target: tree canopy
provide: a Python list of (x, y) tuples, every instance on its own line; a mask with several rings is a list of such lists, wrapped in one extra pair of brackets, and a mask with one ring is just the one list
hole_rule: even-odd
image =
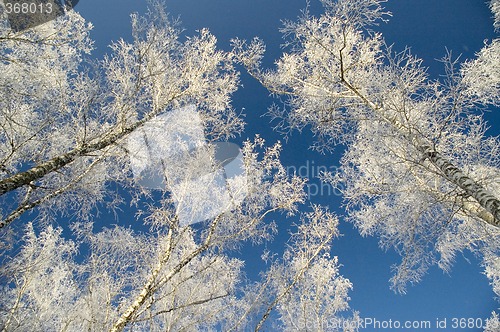
[[(392, 289), (405, 293), (408, 283), (418, 283), (433, 264), (448, 272), (457, 254), (467, 250), (479, 256), (496, 293), (500, 296), (500, 139), (486, 135), (487, 125), (480, 110), (500, 106), (499, 39), (486, 43), (475, 59), (461, 64), (448, 53), (442, 60), (447, 77), (431, 81), (418, 58), (409, 51), (395, 52), (376, 31), (376, 25), (389, 17), (380, 0), (321, 0), (325, 12), (316, 18), (306, 10), (297, 21), (285, 23), (286, 48), (274, 69), (261, 68), (266, 45), (258, 38), (250, 42), (234, 39), (232, 51), (219, 50), (216, 37), (206, 29), (184, 39), (179, 23), (167, 16), (162, 2), (152, 1), (147, 16), (132, 15), (132, 43), (121, 39), (111, 45), (111, 53), (103, 59), (90, 61), (92, 25), (74, 11), (40, 26), (23, 31), (10, 30), (4, 18), (0, 27), (0, 236), (2, 294), (0, 320), (3, 331), (62, 330), (238, 331), (243, 330), (325, 331), (356, 330), (361, 316), (349, 308), (349, 293), (353, 284), (339, 272), (340, 262), (331, 252), (332, 241), (338, 236), (339, 217), (325, 207), (306, 203), (305, 179), (288, 173), (280, 161), (281, 142), (266, 143), (258, 134), (238, 150), (241, 161), (233, 175), (220, 156), (220, 144), (244, 132), (244, 119), (232, 105), (232, 96), (239, 87), (239, 64), (283, 102), (270, 107), (269, 114), (283, 133), (310, 128), (316, 137), (311, 147), (326, 154), (341, 144), (345, 149), (338, 172), (324, 172), (321, 177), (340, 191), (345, 202), (344, 219), (354, 224), (361, 234), (378, 236), (381, 248), (393, 248), (403, 257), (391, 280)], [(268, 264), (259, 281), (246, 280), (243, 261), (234, 254), (244, 243), (272, 241), (278, 226), (294, 215), (300, 221), (290, 227), (290, 239), (281, 252), (258, 252)], [(96, 227), (96, 211), (105, 203), (111, 211), (123, 205), (125, 196), (138, 213), (128, 226)], [(490, 1), (498, 30), (500, 1)], [(494, 312), (486, 329), (493, 331), (500, 322)], [(164, 184), (159, 187), (148, 187), (149, 176)], [(153, 175), (144, 171), (154, 158)]]

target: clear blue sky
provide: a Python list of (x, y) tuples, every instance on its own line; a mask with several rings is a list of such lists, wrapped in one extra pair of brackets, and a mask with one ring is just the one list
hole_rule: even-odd
[[(361, 238), (350, 224), (341, 223), (343, 236), (334, 243), (333, 252), (344, 266), (340, 272), (354, 283), (350, 304), (353, 309), (360, 311), (362, 317), (370, 317), (379, 320), (427, 320), (435, 324), (436, 319), (448, 318), (448, 328), (438, 331), (459, 331), (450, 327), (452, 318), (487, 318), (499, 305), (476, 259), (468, 255), (458, 257), (452, 272), (448, 275), (434, 267), (419, 285), (409, 287), (407, 295), (398, 295), (389, 290), (390, 266), (401, 259), (392, 252), (383, 252), (379, 249), (375, 238)], [(379, 29), (389, 44), (395, 43), (396, 49), (401, 50), (407, 45), (411, 46), (413, 53), (424, 59), (424, 65), (429, 66), (429, 73), (436, 78), (443, 72), (441, 64), (434, 60), (443, 56), (446, 48), (465, 59), (470, 58), (482, 47), (484, 39), (492, 39), (495, 35), (493, 31), (491, 14), (483, 0), (392, 0), (385, 5), (394, 15), (388, 24), (381, 25)], [(249, 39), (255, 36), (261, 37), (267, 45), (265, 65), (270, 67), (280, 54), (281, 35), (278, 30), (281, 26), (280, 20), (296, 18), (305, 5), (305, 0), (172, 0), (167, 2), (167, 10), (175, 17), (180, 16), (186, 34), (191, 35), (198, 29), (206, 27), (218, 37), (220, 48), (229, 49), (229, 39), (236, 37)], [(92, 35), (96, 42), (96, 50), (92, 56), (99, 57), (110, 50), (106, 46), (111, 41), (119, 38), (130, 39), (129, 14), (134, 11), (145, 12), (145, 2), (135, 0), (83, 0), (75, 9), (95, 25)], [(247, 127), (240, 141), (259, 133), (271, 143), (282, 138), (270, 130), (268, 119), (260, 117), (273, 102), (268, 93), (247, 75), (242, 74), (243, 87), (235, 94), (233, 106), (237, 109), (245, 108)], [(336, 165), (340, 156), (339, 152), (324, 156), (308, 150), (308, 144), (312, 141), (309, 133), (296, 133), (284, 147), (282, 162), (288, 166), (308, 166), (309, 172), (319, 167)], [(313, 195), (312, 202), (328, 205), (335, 211), (341, 202), (337, 196), (324, 191), (323, 195)], [(486, 115), (492, 126), (490, 133), (496, 135), (500, 133), (499, 111)], [(242, 258), (249, 260), (249, 266), (254, 267), (259, 262), (252, 253), (258, 249), (245, 247), (242, 252)], [(311, 12), (316, 13), (322, 12), (319, 1), (311, 0)], [(286, 231), (284, 226), (277, 241), (285, 239)]]

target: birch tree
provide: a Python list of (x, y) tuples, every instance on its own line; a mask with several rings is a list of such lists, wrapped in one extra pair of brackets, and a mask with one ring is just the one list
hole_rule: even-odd
[[(324, 174), (324, 180), (330, 182), (342, 192), (346, 203), (346, 218), (355, 224), (362, 235), (379, 235), (382, 248), (394, 248), (402, 257), (401, 265), (394, 267), (396, 275), (390, 280), (394, 289), (404, 292), (407, 284), (419, 281), (430, 265), (435, 264), (446, 270), (450, 268), (456, 253), (467, 249), (482, 256), (485, 265), (498, 259), (500, 214), (500, 140), (486, 135), (486, 124), (478, 110), (489, 105), (498, 105), (498, 63), (497, 40), (485, 46), (476, 59), (461, 66), (448, 54), (443, 59), (447, 78), (437, 81), (429, 79), (419, 59), (407, 51), (395, 52), (385, 44), (382, 36), (374, 31), (374, 25), (388, 17), (379, 0), (322, 0), (326, 12), (317, 18), (306, 13), (296, 22), (287, 22), (283, 28), (288, 48), (277, 62), (275, 70), (264, 70), (259, 66), (266, 46), (257, 38), (250, 43), (240, 40), (234, 40), (234, 49), (251, 74), (261, 81), (273, 94), (286, 97), (283, 107), (274, 105), (268, 113), (280, 122), (279, 129), (286, 131), (310, 128), (318, 138), (313, 147), (325, 153), (340, 143), (347, 147), (341, 162), (341, 170), (335, 174)], [(498, 15), (498, 4), (492, 1), (492, 5)]]
[(105, 183), (111, 180), (133, 189), (137, 186), (131, 181), (129, 159), (125, 142), (129, 134), (160, 114), (191, 104), (196, 105), (206, 127), (208, 140), (223, 140), (242, 131), (242, 122), (230, 106), (230, 96), (238, 86), (238, 75), (233, 67), (231, 54), (216, 49), (216, 38), (205, 30), (183, 42), (179, 41), (179, 28), (166, 15), (161, 4), (156, 4), (147, 18), (132, 15), (133, 39), (131, 43), (120, 40), (111, 45), (112, 53), (93, 66), (83, 61), (83, 54), (90, 51), (92, 44), (88, 36), (91, 24), (85, 23), (78, 14), (72, 11), (57, 20), (24, 32), (14, 32), (4, 26), (0, 32), (1, 81), (0, 122), (2, 128), (0, 139), (0, 192), (2, 203), (0, 227), (4, 227), (27, 211), (37, 207), (42, 219), (50, 216), (52, 211), (77, 213), (80, 218), (88, 217), (94, 205), (108, 195)]
[[(481, 102), (485, 104), (499, 105), (500, 87), (500, 70), (497, 61), (500, 50), (499, 39), (497, 38), (488, 43), (485, 40), (485, 45), (477, 55), (477, 58), (462, 65), (462, 71), (463, 81), (466, 87), (469, 97), (475, 97)], [(497, 0), (491, 0), (489, 3), (494, 16), (494, 27), (496, 32), (500, 31), (500, 2)]]
[[(285, 331), (315, 314), (315, 324), (323, 324), (321, 320), (327, 318), (336, 325), (320, 326), (323, 331), (342, 331), (342, 326), (337, 322), (352, 322), (339, 314), (349, 315), (348, 292), (353, 285), (339, 274), (338, 259), (329, 257), (331, 242), (337, 234), (337, 217), (316, 205), (310, 213), (304, 214), (282, 259), (273, 261), (264, 279), (252, 285), (244, 281), (243, 261), (231, 256), (231, 250), (244, 240), (262, 241), (273, 236), (276, 227), (265, 218), (272, 212), (296, 213), (298, 206), (304, 199), (303, 179), (287, 177), (284, 167), (279, 164), (277, 146), (266, 151), (261, 159), (255, 150), (260, 142), (246, 144), (246, 158), (250, 175), (249, 194), (240, 208), (221, 214), (196, 229), (190, 226), (180, 227), (170, 200), (165, 199), (160, 207), (154, 208), (147, 220), (151, 228), (151, 232), (141, 233), (119, 226), (94, 231), (92, 221), (72, 225), (73, 239), (66, 239), (62, 234), (62, 228), (47, 227), (37, 233), (31, 223), (27, 225), (22, 248), (0, 270), (3, 282), (0, 318), (0, 325), (4, 331), (42, 330), (47, 331), (119, 331), (135, 329), (153, 331), (241, 331), (251, 329), (258, 331), (265, 325), (271, 311), (278, 310), (284, 326), (276, 325), (276, 329)], [(293, 306), (302, 306), (303, 301), (307, 309), (295, 317)], [(86, 254), (79, 258), (78, 250), (85, 249)], [(309, 330), (317, 331), (316, 325)]]
[[(261, 282), (249, 283), (243, 273), (244, 260), (236, 258), (236, 250), (245, 242), (271, 241), (280, 220), (298, 213), (298, 206), (304, 203), (304, 179), (289, 175), (279, 161), (280, 143), (267, 147), (261, 138), (246, 142), (242, 149), (244, 199), (232, 197), (227, 206), (196, 224), (182, 222), (178, 195), (168, 188), (154, 191), (142, 186), (131, 164), (134, 157), (155, 157), (161, 165), (172, 170), (172, 165), (165, 165), (161, 155), (166, 148), (157, 142), (149, 142), (151, 132), (160, 135), (155, 125), (161, 124), (173, 114), (186, 113), (195, 105), (202, 122), (203, 152), (186, 149), (191, 160), (175, 154), (171, 160), (186, 178), (201, 177), (219, 167), (214, 143), (241, 133), (243, 123), (231, 106), (230, 99), (238, 84), (238, 75), (233, 65), (233, 54), (217, 50), (215, 37), (206, 30), (181, 42), (178, 24), (169, 20), (160, 3), (156, 3), (146, 18), (132, 15), (133, 42), (121, 40), (111, 44), (112, 53), (101, 61), (87, 62), (84, 54), (92, 50), (88, 33), (92, 26), (74, 12), (24, 32), (14, 32), (2, 25), (0, 32), (0, 92), (5, 98), (0, 101), (0, 185), (2, 228), (0, 323), (1, 331), (118, 331), (131, 330), (166, 331), (225, 331), (262, 330), (274, 309), (284, 317), (283, 301), (300, 298), (300, 294), (316, 287), (318, 314), (324, 316), (348, 311), (349, 281), (341, 276), (337, 259), (329, 257), (330, 245), (337, 232), (337, 217), (317, 207), (304, 216), (292, 243), (283, 259), (270, 263), (269, 272)], [(108, 190), (112, 183), (130, 192), (137, 207), (138, 221), (130, 220), (129, 226), (111, 226), (91, 216), (96, 204), (108, 200), (115, 206), (121, 201)], [(37, 210), (37, 220), (13, 228), (10, 224), (31, 210)], [(186, 136), (201, 129), (196, 126), (177, 136)], [(147, 151), (138, 151), (136, 142), (145, 143)], [(236, 187), (233, 179), (225, 179), (228, 188)], [(212, 190), (212, 200), (217, 201), (218, 190)], [(190, 193), (206, 194), (206, 187)], [(186, 143), (181, 139), (163, 145)], [(285, 330), (291, 318), (283, 318)], [(174, 130), (171, 124), (162, 130)]]
[(303, 219), (296, 232), (292, 234), (289, 245), (286, 249), (281, 260), (276, 260), (266, 273), (267, 294), (274, 294), (268, 301), (269, 302), (257, 327), (263, 326), (265, 320), (269, 315), (272, 308), (276, 307), (279, 317), (279, 323), (273, 328), (288, 331), (357, 331), (359, 316), (355, 311), (352, 316), (347, 312), (349, 308), (348, 302), (349, 298), (348, 293), (353, 287), (350, 281), (339, 274), (339, 265), (337, 257), (330, 257), (332, 240), (338, 235), (338, 218), (329, 211), (313, 205), (313, 211), (304, 215)]

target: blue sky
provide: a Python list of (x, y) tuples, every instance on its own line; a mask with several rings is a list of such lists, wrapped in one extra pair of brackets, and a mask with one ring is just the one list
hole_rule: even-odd
[[(341, 223), (341, 231), (343, 236), (335, 241), (333, 251), (343, 265), (341, 272), (354, 283), (354, 290), (351, 294), (351, 307), (363, 316), (381, 320), (418, 320), (435, 322), (447, 318), (449, 327), (438, 331), (457, 331), (451, 328), (452, 318), (486, 318), (499, 306), (485, 276), (481, 274), (481, 270), (476, 259), (470, 255), (459, 256), (453, 269), (449, 275), (433, 267), (421, 283), (409, 288), (407, 295), (398, 295), (389, 290), (390, 266), (401, 259), (394, 253), (379, 250), (376, 238), (361, 238), (350, 224)], [(394, 13), (389, 22), (378, 27), (389, 44), (394, 43), (396, 50), (401, 50), (406, 46), (411, 46), (413, 53), (422, 58), (432, 77), (436, 78), (443, 73), (443, 66), (435, 60), (444, 56), (447, 48), (457, 55), (462, 54), (462, 59), (470, 59), (483, 45), (483, 40), (494, 38), (491, 14), (483, 0), (391, 0), (385, 6)], [(236, 37), (248, 39), (258, 35), (266, 42), (267, 50), (264, 65), (271, 66), (281, 53), (280, 45), (283, 41), (278, 30), (283, 19), (295, 19), (305, 6), (305, 0), (172, 0), (166, 2), (168, 12), (175, 17), (179, 16), (188, 36), (207, 26), (218, 38), (220, 48), (229, 49), (229, 39)], [(110, 49), (106, 47), (111, 40), (130, 37), (130, 12), (144, 12), (146, 6), (144, 1), (130, 0), (80, 1), (76, 9), (95, 26), (92, 36), (96, 42), (94, 56), (99, 58)], [(238, 110), (245, 109), (247, 125), (246, 130), (238, 142), (259, 133), (270, 143), (283, 139), (271, 130), (267, 118), (261, 116), (274, 101), (268, 97), (268, 92), (247, 75), (242, 73), (242, 87), (234, 96), (234, 107)], [(295, 133), (284, 146), (282, 161), (285, 166), (306, 169), (310, 172), (321, 167), (336, 166), (341, 151), (327, 155), (321, 155), (308, 149), (311, 138), (310, 133)], [(340, 198), (326, 190), (311, 197), (312, 202), (329, 205), (332, 210), (337, 210), (340, 204)], [(499, 111), (485, 114), (492, 126), (489, 134), (500, 135)], [(241, 254), (248, 262), (248, 267), (255, 267), (259, 261), (253, 253), (257, 248), (244, 247)], [(321, 6), (318, 0), (311, 0), (311, 13), (321, 13)], [(283, 227), (276, 241), (285, 239), (287, 227)], [(362, 331), (376, 331), (372, 327)], [(313, 194), (317, 187), (310, 187)], [(313, 184), (319, 185), (318, 181), (312, 180)]]

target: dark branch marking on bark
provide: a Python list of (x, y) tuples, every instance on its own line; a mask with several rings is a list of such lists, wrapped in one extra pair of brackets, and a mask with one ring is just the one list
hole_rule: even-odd
[(500, 201), (495, 196), (488, 192), (485, 188), (465, 174), (465, 173), (446, 159), (438, 152), (428, 145), (423, 145), (418, 148), (431, 162), (434, 165), (439, 168), (446, 178), (461, 188), (468, 195), (472, 197), (485, 209), (493, 215), (494, 219), (491, 224), (497, 227), (500, 227)]

